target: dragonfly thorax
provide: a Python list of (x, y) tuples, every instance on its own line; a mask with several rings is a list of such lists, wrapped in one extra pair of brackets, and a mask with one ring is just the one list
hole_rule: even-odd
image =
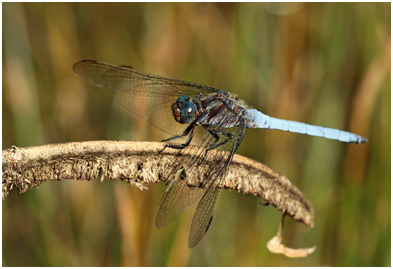
[(172, 104), (172, 112), (174, 117), (176, 121), (183, 124), (184, 123), (191, 123), (195, 120), (195, 116), (196, 110), (195, 105), (190, 101), (190, 97), (187, 95), (183, 95), (177, 99), (175, 103)]

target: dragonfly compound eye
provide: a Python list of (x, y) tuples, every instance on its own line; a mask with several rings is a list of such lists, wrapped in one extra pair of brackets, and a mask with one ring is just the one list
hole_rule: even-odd
[(195, 119), (195, 107), (193, 103), (188, 101), (187, 101), (183, 103), (180, 111), (181, 123), (190, 123), (194, 121)]
[(180, 106), (184, 103), (189, 101), (190, 99), (191, 98), (187, 95), (183, 95), (179, 97), (176, 101), (176, 103), (180, 104)]

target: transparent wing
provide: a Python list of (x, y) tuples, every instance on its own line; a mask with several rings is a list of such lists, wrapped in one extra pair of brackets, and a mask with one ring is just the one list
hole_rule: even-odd
[(209, 228), (212, 221), (215, 208), (216, 204), (218, 200), (221, 189), (216, 188), (212, 188), (207, 190), (204, 195), (201, 199), (198, 205), (194, 214), (190, 230), (189, 238), (188, 243), (189, 248), (195, 247), (200, 241)]
[(193, 203), (201, 197), (205, 190), (195, 187), (189, 187), (184, 179), (183, 181), (175, 181), (171, 182), (168, 188), (165, 192), (161, 200), (158, 211), (156, 217), (156, 228), (162, 228), (166, 226), (175, 220)]
[(148, 74), (135, 70), (129, 67), (114, 66), (89, 60), (85, 60), (77, 63), (73, 66), (73, 71), (82, 78), (95, 85), (106, 89), (109, 93), (113, 95), (115, 100), (131, 112), (144, 118), (153, 125), (165, 132), (172, 135), (176, 135), (180, 133), (184, 127), (176, 122), (173, 118), (171, 106), (181, 95), (188, 95), (192, 98), (200, 93), (205, 94), (209, 94), (215, 92), (220, 92), (218, 89), (190, 82)]

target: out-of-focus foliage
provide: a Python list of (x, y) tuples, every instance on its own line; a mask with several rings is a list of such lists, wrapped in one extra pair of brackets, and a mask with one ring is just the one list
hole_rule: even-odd
[(197, 82), (235, 93), (252, 106), (272, 116), (347, 130), (368, 137), (370, 143), (363, 145), (348, 145), (333, 141), (277, 131), (249, 130), (238, 153), (260, 161), (288, 176), (312, 202), (315, 212), (315, 228), (310, 229), (289, 219), (285, 226), (284, 241), (290, 247), (317, 247), (316, 253), (304, 259), (290, 259), (269, 253), (265, 243), (276, 234), (281, 214), (272, 207), (264, 207), (259, 199), (225, 191), (221, 196), (211, 228), (199, 245), (190, 251), (186, 246), (193, 207), (177, 221), (163, 230), (157, 230), (154, 225), (156, 209), (165, 186), (150, 186), (148, 191), (141, 191), (122, 182), (96, 181), (89, 182), (65, 181), (47, 183), (22, 195), (14, 192), (3, 202), (3, 265), (8, 266), (182, 266), (389, 266), (391, 262), (391, 214), (390, 201), (391, 152), (390, 3), (309, 3), (305, 4), (229, 3), (120, 3), (3, 3), (3, 41), (2, 141), (3, 149), (16, 145), (20, 147), (62, 142), (107, 139), (158, 140), (166, 137), (142, 120), (132, 116), (113, 102), (105, 92), (88, 87), (70, 70), (73, 64), (82, 59), (93, 59), (113, 64), (126, 64), (147, 72)]

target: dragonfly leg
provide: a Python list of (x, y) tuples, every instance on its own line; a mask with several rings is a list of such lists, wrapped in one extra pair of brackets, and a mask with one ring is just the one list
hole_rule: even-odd
[[(207, 149), (210, 150), (214, 149), (226, 143), (230, 140), (233, 139), (233, 135), (231, 133), (223, 131), (217, 130), (209, 130), (209, 132), (215, 139), (216, 140), (212, 143), (211, 143), (209, 148)], [(219, 136), (216, 134), (220, 134), (225, 136), (228, 138), (223, 141), (217, 144), (218, 140), (219, 140)]]
[[(219, 130), (208, 130), (208, 131), (214, 138), (216, 140), (209, 145), (209, 148), (206, 149), (205, 154), (205, 158), (208, 152), (208, 151), (212, 150), (221, 146), (228, 142), (229, 140), (233, 139), (233, 135), (231, 133)], [(219, 138), (218, 134), (220, 134), (227, 137), (226, 138), (223, 142), (217, 143), (218, 142), (220, 138)]]
[(189, 145), (192, 139), (194, 133), (197, 126), (191, 124), (191, 125), (187, 127), (187, 128), (183, 133), (183, 134), (171, 137), (162, 141), (162, 142), (166, 142), (169, 141), (189, 135), (187, 141), (183, 144), (179, 145), (175, 144), (171, 144), (169, 143), (164, 146), (163, 149), (159, 150), (159, 154), (160, 153), (165, 150), (166, 147), (177, 149), (183, 149)]
[(192, 139), (196, 128), (200, 121), (204, 120), (208, 114), (209, 113), (205, 112), (198, 116), (186, 129), (181, 135), (177, 135), (161, 141), (164, 142), (165, 142), (184, 137), (185, 136), (189, 135), (189, 136), (187, 140), (184, 144), (179, 145), (175, 144), (171, 144), (169, 143), (165, 145), (163, 149), (159, 150), (160, 154), (166, 147), (177, 149), (183, 149), (189, 145)]

